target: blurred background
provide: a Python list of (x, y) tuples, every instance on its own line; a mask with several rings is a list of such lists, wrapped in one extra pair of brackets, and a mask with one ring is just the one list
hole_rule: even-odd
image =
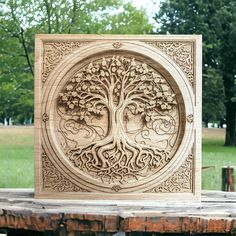
[(131, 1), (125, 0), (48, 0), (0, 0), (0, 188), (34, 187), (34, 149), (33, 145), (34, 87), (34, 34), (41, 34), (156, 34), (203, 34), (203, 114), (202, 118), (203, 132), (203, 169), (202, 188), (210, 190), (221, 190), (221, 169), (225, 166), (235, 167), (236, 161), (236, 45), (236, 0), (164, 0), (160, 1), (150, 0), (135, 0)]

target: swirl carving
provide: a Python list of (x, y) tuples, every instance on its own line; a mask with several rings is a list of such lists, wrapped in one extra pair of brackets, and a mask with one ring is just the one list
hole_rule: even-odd
[(57, 192), (90, 192), (86, 190), (77, 186), (74, 184), (68, 179), (61, 174), (53, 164), (45, 153), (42, 153), (42, 174), (43, 188), (50, 191)]
[(59, 142), (61, 145), (69, 161), (79, 170), (103, 183), (107, 183), (117, 187), (113, 187), (113, 191), (119, 191), (121, 184), (136, 182), (157, 172), (170, 162), (178, 144), (179, 122), (180, 118), (178, 105), (176, 95), (166, 79), (153, 68), (146, 64), (136, 59), (117, 55), (111, 55), (91, 61), (81, 68), (80, 68), (71, 76), (58, 94), (56, 112), (58, 117), (57, 128)]
[(194, 47), (192, 42), (169, 42), (162, 41), (158, 42), (146, 42), (149, 44), (153, 46), (158, 48), (166, 54), (177, 63), (186, 75), (188, 79), (192, 86), (194, 85)]

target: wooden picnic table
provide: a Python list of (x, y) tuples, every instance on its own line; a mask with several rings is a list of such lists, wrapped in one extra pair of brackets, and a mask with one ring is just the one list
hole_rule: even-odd
[[(130, 235), (142, 235), (146, 233), (145, 235), (159, 235), (159, 233), (174, 233), (189, 234), (193, 233), (200, 234), (210, 234), (215, 235), (218, 233), (236, 235), (236, 193), (231, 192), (211, 191), (202, 191), (202, 198), (201, 202), (186, 202), (182, 201), (170, 202), (162, 202), (154, 200), (138, 200), (134, 201), (122, 200), (55, 200), (35, 199), (33, 189), (0, 189), (0, 229), (8, 231), (8, 235), (67, 235), (71, 236), (80, 235), (112, 235), (118, 232), (124, 232)], [(17, 234), (16, 232), (24, 229), (27, 234)], [(15, 231), (15, 234), (10, 233)]]

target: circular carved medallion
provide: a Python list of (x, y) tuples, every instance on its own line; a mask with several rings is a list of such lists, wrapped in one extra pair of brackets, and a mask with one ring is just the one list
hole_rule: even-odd
[(144, 178), (153, 174), (162, 168), (171, 160), (178, 135), (179, 127), (179, 111), (176, 99), (176, 95), (171, 88), (166, 79), (148, 65), (132, 58), (128, 58), (120, 55), (110, 55), (94, 61), (90, 61), (81, 68), (78, 69), (68, 80), (59, 93), (58, 98), (56, 120), (59, 120), (57, 129), (60, 142), (67, 157), (79, 171), (81, 171), (97, 179), (102, 183), (126, 183), (139, 181)]

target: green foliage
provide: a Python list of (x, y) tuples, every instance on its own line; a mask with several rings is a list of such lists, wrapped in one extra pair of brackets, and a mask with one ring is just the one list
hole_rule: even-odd
[[(170, 0), (161, 2), (160, 11), (156, 16), (156, 20), (161, 26), (159, 32), (163, 33), (186, 34), (203, 34), (203, 71), (204, 75), (203, 86), (203, 97), (204, 101), (203, 106), (203, 121), (215, 121), (215, 119), (221, 119), (226, 112), (227, 133), (225, 145), (235, 145), (236, 141), (235, 130), (235, 120), (236, 104), (234, 100), (236, 90), (234, 82), (236, 71), (236, 49), (235, 45), (236, 37), (236, 2), (233, 0), (208, 0), (204, 1), (200, 0)], [(212, 98), (214, 93), (216, 95), (212, 101)], [(224, 88), (222, 92), (222, 84)]]
[(81, 0), (41, 0), (37, 1), (31, 0), (10, 0), (0, 2), (0, 7), (2, 10), (0, 13), (0, 123), (5, 118), (13, 117), (16, 123), (21, 123), (33, 117), (33, 76), (34, 54), (34, 34), (43, 33), (88, 34), (92, 33), (95, 34), (109, 33), (120, 34), (142, 34), (151, 32), (152, 28), (144, 11), (135, 9), (130, 3), (125, 3), (120, 0), (91, 0), (87, 1)]
[(224, 93), (223, 82), (222, 78), (219, 73), (215, 69), (211, 68), (208, 68), (205, 74), (203, 74), (204, 87), (202, 96), (203, 104), (202, 111), (203, 121), (206, 123), (223, 121), (225, 117), (224, 98)]
[[(211, 190), (221, 190), (221, 185), (222, 181), (221, 176), (222, 167), (227, 166), (234, 166), (235, 168), (235, 161), (236, 149), (232, 147), (225, 147), (223, 146), (224, 142), (224, 136), (223, 136), (218, 137), (217, 135), (214, 137), (204, 137), (203, 140), (203, 156), (202, 165), (205, 166), (210, 166), (214, 168), (202, 172), (202, 189)], [(234, 187), (236, 190), (236, 183), (234, 183)]]
[(148, 19), (146, 15), (144, 10), (138, 10), (133, 6), (129, 3), (128, 3), (119, 9), (120, 13), (112, 16), (107, 15), (106, 21), (111, 23), (110, 24), (106, 24), (107, 26), (105, 33), (114, 34), (145, 34), (150, 33), (153, 27), (148, 23)]

